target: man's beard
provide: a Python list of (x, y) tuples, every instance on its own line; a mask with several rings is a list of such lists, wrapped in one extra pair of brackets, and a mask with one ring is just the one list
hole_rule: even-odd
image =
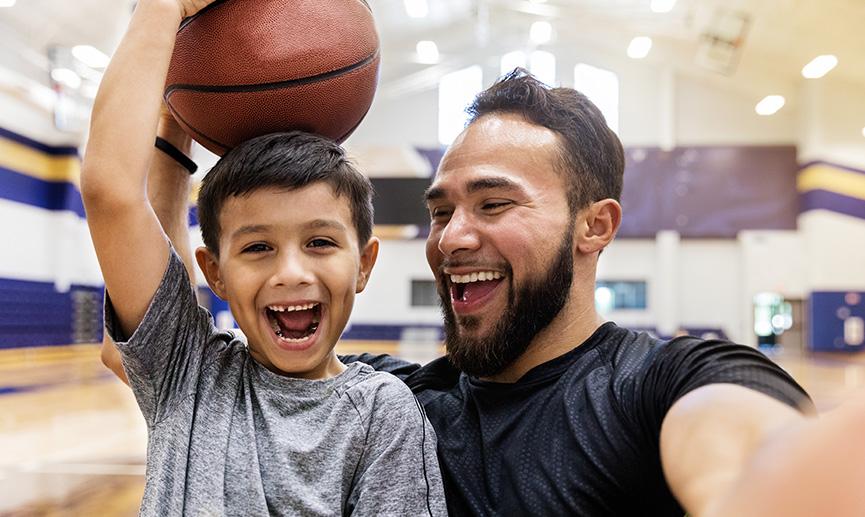
[[(515, 293), (512, 271), (509, 267), (505, 274), (509, 285), (508, 306), (488, 335), (475, 338), (460, 335), (460, 326), (467, 330), (477, 329), (480, 325), (480, 318), (473, 316), (465, 316), (460, 319), (462, 326), (457, 323), (453, 310), (449, 290), (443, 282), (439, 282), (439, 296), (444, 319), (446, 347), (450, 361), (456, 368), (469, 375), (479, 377), (491, 376), (501, 372), (525, 352), (537, 334), (547, 327), (560, 312), (567, 301), (573, 278), (573, 233), (570, 227), (564, 236), (558, 252), (546, 274), (541, 279), (530, 279)], [(487, 314), (487, 318), (495, 317)]]

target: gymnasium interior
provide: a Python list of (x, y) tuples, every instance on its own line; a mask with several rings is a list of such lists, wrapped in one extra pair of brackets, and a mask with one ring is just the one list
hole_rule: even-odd
[[(625, 147), (624, 221), (616, 239), (600, 258), (595, 303), (606, 319), (662, 337), (686, 334), (726, 339), (756, 347), (777, 362), (808, 390), (821, 412), (865, 386), (865, 39), (865, 2), (857, 0), (370, 0), (381, 40), (381, 67), (375, 99), (365, 119), (344, 146), (375, 187), (375, 233), (383, 242), (368, 289), (358, 297), (338, 351), (388, 353), (424, 363), (443, 354), (441, 317), (434, 281), (423, 256), (430, 218), (421, 201), (444, 151), (466, 124), (465, 108), (474, 95), (517, 66), (526, 68), (548, 85), (574, 87), (593, 99)], [(0, 367), (0, 515), (136, 515), (143, 491), (146, 428), (131, 391), (101, 364), (103, 283), (88, 231), (78, 184), (90, 113), (102, 73), (129, 20), (135, 2), (128, 0), (0, 0)], [(199, 298), (222, 328), (235, 325), (227, 305), (212, 294), (199, 275)], [(198, 145), (193, 154), (200, 180), (218, 158)], [(189, 219), (194, 246), (202, 245), (192, 198)]]

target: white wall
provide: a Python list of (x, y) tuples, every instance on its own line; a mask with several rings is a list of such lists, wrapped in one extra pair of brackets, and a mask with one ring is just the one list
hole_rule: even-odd
[(438, 307), (411, 307), (411, 294), (410, 285), (412, 279), (425, 280), (434, 280), (425, 259), (425, 240), (382, 240), (378, 259), (366, 290), (356, 297), (355, 305), (351, 318), (352, 322), (396, 324), (414, 323), (421, 324), (440, 324), (441, 318)]

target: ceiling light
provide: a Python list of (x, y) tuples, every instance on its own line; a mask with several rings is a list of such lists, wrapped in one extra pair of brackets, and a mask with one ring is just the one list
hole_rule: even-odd
[(426, 64), (434, 64), (438, 62), (439, 58), (439, 52), (436, 43), (432, 41), (424, 40), (418, 42), (416, 45), (416, 53), (419, 62)]
[(764, 98), (756, 105), (755, 110), (757, 114), (764, 116), (773, 115), (783, 107), (785, 103), (784, 97), (779, 95), (769, 95)]
[(92, 68), (105, 68), (109, 62), (109, 57), (98, 49), (89, 45), (76, 45), (71, 50), (72, 55), (86, 65)]
[(814, 79), (822, 77), (830, 71), (837, 65), (838, 61), (837, 57), (833, 55), (820, 55), (804, 66), (801, 73), (805, 78)]
[(673, 8), (677, 0), (652, 0), (650, 8), (653, 12), (658, 13), (665, 13), (670, 12)]
[(652, 41), (650, 37), (640, 36), (632, 39), (627, 50), (627, 55), (634, 59), (641, 59), (646, 57), (651, 49), (652, 45)]
[(404, 0), (404, 6), (407, 13), (409, 17), (416, 18), (423, 18), (427, 16), (428, 12), (428, 5), (427, 0)]
[(0, 0), (0, 7), (11, 7), (15, 5), (16, 1), (17, 0)]
[(552, 34), (552, 27), (550, 23), (545, 21), (536, 21), (531, 25), (530, 32), (530, 40), (535, 44), (542, 44), (547, 43), (551, 40)]
[(863, 137), (865, 137), (865, 127), (863, 127), (862, 132)]
[(548, 1), (546, 0), (529, 0), (529, 2), (535, 4), (540, 4), (545, 3)]
[(76, 90), (81, 84), (81, 79), (79, 75), (73, 71), (67, 68), (56, 68), (51, 71), (51, 78), (56, 82)]

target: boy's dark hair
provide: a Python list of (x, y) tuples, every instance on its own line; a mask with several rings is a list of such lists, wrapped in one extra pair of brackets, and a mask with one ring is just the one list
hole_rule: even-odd
[(291, 190), (321, 181), (331, 186), (336, 196), (348, 199), (361, 250), (371, 236), (373, 224), (372, 183), (351, 164), (342, 148), (334, 142), (319, 136), (298, 131), (264, 135), (251, 139), (237, 146), (224, 155), (204, 178), (198, 199), (198, 216), (205, 246), (218, 256), (220, 232), (219, 215), (226, 200), (233, 196), (243, 196), (264, 188)]
[(624, 152), (620, 141), (614, 132), (610, 130), (600, 110), (584, 95), (571, 88), (550, 88), (538, 80), (523, 68), (516, 68), (478, 95), (468, 110), (471, 123), (487, 114), (496, 113), (513, 113), (520, 114), (532, 123), (548, 128), (561, 136), (563, 143), (560, 149), (561, 167), (564, 172), (568, 186), (568, 201), (570, 209), (575, 212), (593, 202), (607, 198), (619, 200), (621, 195), (624, 169)]

